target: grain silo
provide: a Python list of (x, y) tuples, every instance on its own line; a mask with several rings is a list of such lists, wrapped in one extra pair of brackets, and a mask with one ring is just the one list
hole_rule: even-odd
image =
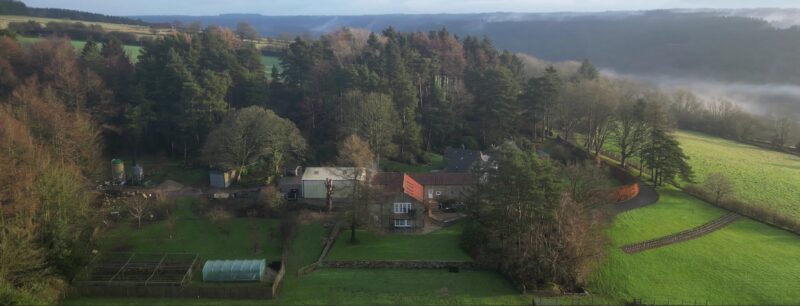
[(112, 165), (111, 170), (112, 178), (112, 182), (116, 184), (124, 184), (125, 182), (125, 174), (124, 163), (122, 160), (118, 159), (113, 159), (111, 163)]

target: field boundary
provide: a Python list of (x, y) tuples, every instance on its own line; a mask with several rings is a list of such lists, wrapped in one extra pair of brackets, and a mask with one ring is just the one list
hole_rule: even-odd
[(630, 254), (652, 249), (658, 248), (685, 241), (695, 239), (713, 232), (722, 228), (739, 219), (741, 216), (732, 212), (700, 226), (667, 236), (646, 241), (623, 246), (622, 249), (625, 253)]
[(450, 269), (454, 268), (461, 269), (482, 269), (481, 265), (473, 261), (448, 261), (426, 260), (365, 260), (343, 261), (332, 260), (330, 261), (320, 261), (320, 268), (337, 268), (360, 269)]

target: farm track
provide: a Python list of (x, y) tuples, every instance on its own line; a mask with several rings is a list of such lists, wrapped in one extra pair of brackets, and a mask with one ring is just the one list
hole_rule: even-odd
[(642, 242), (628, 245), (622, 247), (622, 250), (626, 253), (630, 254), (661, 247), (697, 238), (715, 231), (722, 228), (735, 221), (741, 216), (735, 213), (729, 213), (721, 217), (698, 227), (663, 237)]

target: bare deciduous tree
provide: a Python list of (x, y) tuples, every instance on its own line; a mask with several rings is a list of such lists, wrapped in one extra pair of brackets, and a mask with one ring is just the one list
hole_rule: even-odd
[(141, 228), (142, 223), (142, 219), (150, 212), (151, 208), (151, 203), (145, 196), (136, 195), (130, 199), (128, 204), (129, 206), (129, 211), (132, 217), (137, 220), (138, 228)]
[(734, 191), (734, 186), (730, 181), (724, 174), (718, 173), (710, 173), (707, 177), (704, 183), (704, 187), (710, 192), (711, 192), (714, 197), (715, 204), (717, 204), (726, 197), (728, 197), (732, 195)]

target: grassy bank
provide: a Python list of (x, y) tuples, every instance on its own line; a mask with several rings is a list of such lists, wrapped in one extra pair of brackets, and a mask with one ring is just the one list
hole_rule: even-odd
[(677, 132), (677, 136), (681, 146), (687, 155), (691, 157), (689, 162), (696, 174), (697, 182), (703, 182), (709, 173), (719, 172), (727, 176), (735, 186), (735, 197), (749, 204), (764, 206), (781, 214), (790, 215), (800, 220), (800, 172), (800, 157), (697, 133), (689, 132)]
[(800, 238), (794, 235), (748, 219), (742, 219), (718, 231), (694, 240), (630, 255), (623, 253), (619, 248), (624, 245), (661, 236), (697, 226), (720, 216), (724, 211), (673, 189), (662, 189), (661, 200), (655, 205), (621, 214), (614, 221), (608, 233), (612, 242), (608, 260), (591, 277), (590, 290), (613, 297), (620, 303), (635, 298), (644, 298), (646, 303), (689, 303), (693, 302), (715, 304), (790, 304), (800, 300), (800, 292), (793, 290), (800, 279), (800, 263), (795, 259), (800, 252)]

